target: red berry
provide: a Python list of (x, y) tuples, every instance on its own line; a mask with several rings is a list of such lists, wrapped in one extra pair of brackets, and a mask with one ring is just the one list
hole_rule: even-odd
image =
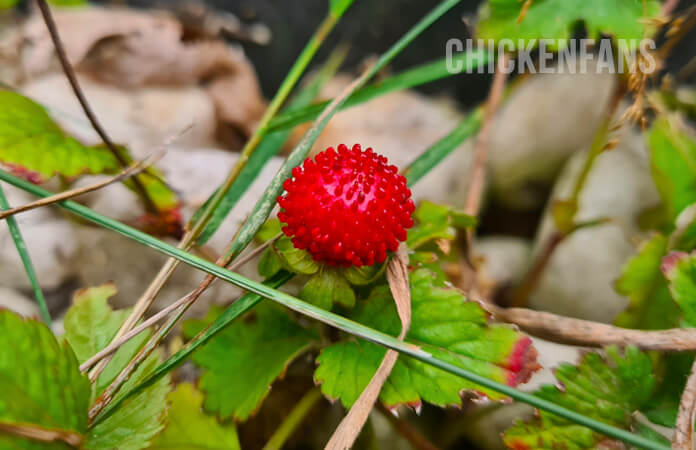
[(406, 240), (407, 230), (414, 224), (411, 215), (415, 208), (405, 179), (394, 165), (389, 165), (386, 157), (377, 154), (370, 148), (363, 152), (358, 144), (349, 149), (341, 143), (337, 152), (331, 147), (312, 158), (307, 158), (301, 167), (296, 167), (292, 172), (293, 177), (284, 182), (285, 195), (277, 198), (282, 210), (277, 217), (286, 224), (282, 231), (291, 238), (295, 248), (306, 249), (316, 261), (324, 261), (331, 265), (358, 266), (384, 262), (388, 251), (396, 251), (400, 241)]

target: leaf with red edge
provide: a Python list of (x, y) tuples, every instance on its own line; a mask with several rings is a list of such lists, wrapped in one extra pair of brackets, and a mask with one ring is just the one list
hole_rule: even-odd
[(43, 107), (30, 99), (12, 91), (0, 90), (0, 163), (5, 165), (14, 173), (34, 183), (39, 183), (56, 175), (73, 177), (84, 174), (93, 174), (112, 173), (119, 169), (118, 161), (108, 149), (102, 146), (86, 146), (65, 133), (51, 118)]
[[(438, 284), (435, 275), (427, 269), (419, 269), (410, 274), (412, 301), (412, 322), (406, 341), (419, 346), (436, 357), (494, 380), (514, 386), (526, 381), (539, 366), (536, 361), (536, 351), (529, 338), (508, 326), (488, 323), (487, 313), (476, 303), (467, 301), (461, 292)], [(390, 408), (404, 403), (416, 408), (424, 401), (440, 406), (461, 404), (461, 393), (468, 390), (496, 399), (504, 398), (500, 394), (401, 354), (380, 394), (380, 400)], [(351, 407), (375, 372), (386, 350), (375, 344), (350, 338), (324, 348), (317, 361), (319, 365), (314, 376), (326, 397), (340, 399), (344, 406)], [(367, 326), (396, 336), (401, 328), (395, 305), (387, 285), (379, 285), (373, 289), (368, 299), (359, 303), (349, 317)]]
[[(58, 175), (71, 179), (87, 174), (116, 174), (122, 170), (121, 164), (109, 149), (102, 145), (96, 146), (86, 146), (64, 132), (54, 121), (41, 105), (26, 97), (14, 92), (0, 89), (0, 163), (19, 176), (37, 184)], [(149, 212), (133, 224), (138, 227), (152, 234), (177, 236), (182, 234), (182, 224), (179, 199), (162, 179), (162, 175), (155, 168), (149, 168), (137, 178), (159, 213)], [(131, 164), (132, 160), (124, 146), (117, 146), (117, 150), (124, 161)], [(123, 182), (127, 187), (138, 192), (131, 178)]]
[[(586, 354), (578, 365), (564, 364), (557, 369), (555, 374), (559, 385), (544, 385), (534, 395), (619, 428), (629, 429), (633, 423), (633, 413), (646, 406), (649, 402), (656, 385), (652, 362), (649, 356), (634, 347), (628, 347), (622, 353), (615, 345), (605, 349), (604, 356), (594, 352)], [(503, 437), (506, 447), (514, 449), (545, 449), (549, 448), (578, 449), (590, 449), (606, 447), (610, 445), (606, 437), (587, 428), (580, 426), (547, 412), (540, 411), (536, 419), (528, 423), (518, 422), (506, 430)]]
[(683, 319), (686, 323), (686, 325), (692, 327), (696, 326), (696, 252), (689, 253), (681, 252), (671, 252), (662, 260), (662, 270), (669, 283), (669, 289), (675, 302), (679, 305), (683, 313)]

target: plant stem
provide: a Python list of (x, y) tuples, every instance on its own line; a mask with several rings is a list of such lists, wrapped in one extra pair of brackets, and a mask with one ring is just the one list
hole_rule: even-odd
[(576, 179), (569, 199), (562, 201), (572, 208), (572, 216), (566, 219), (568, 223), (560, 227), (557, 222), (555, 231), (548, 238), (542, 249), (518, 286), (513, 292), (509, 304), (515, 307), (526, 307), (546, 268), (550, 262), (555, 251), (562, 242), (575, 231), (584, 226), (575, 222), (579, 205), (579, 198), (586, 183), (592, 168), (600, 154), (605, 150), (610, 130), (610, 125), (614, 115), (626, 91), (625, 86), (619, 85), (613, 95), (605, 116), (595, 132), (592, 143), (579, 175)]
[[(101, 125), (89, 104), (80, 86), (74, 71), (69, 61), (54, 20), (46, 0), (37, 0), (38, 5), (54, 45), (59, 61), (76, 97), (89, 121), (106, 146), (123, 168), (128, 167), (128, 162), (117, 148)], [(133, 183), (145, 202), (147, 209), (151, 212), (158, 213), (158, 209), (154, 201), (150, 198), (149, 194), (137, 176), (133, 178)]]
[[(6, 219), (10, 233), (22, 262), (26, 273), (31, 285), (42, 316), (45, 323), (50, 327), (51, 325), (51, 319), (42, 290), (39, 284), (34, 267), (27, 249), (26, 244), (22, 236), (17, 223), (15, 217), (9, 215)], [(9, 210), (10, 206), (5, 195), (2, 185), (0, 185), (0, 210)]]
[(316, 387), (308, 391), (300, 400), (286, 417), (263, 448), (263, 450), (281, 450), (288, 438), (290, 438), (297, 428), (304, 420), (307, 415), (322, 398), (320, 389)]
[[(56, 204), (69, 211), (96, 224), (109, 229), (175, 258), (192, 266), (258, 295), (267, 298), (299, 313), (376, 344), (396, 350), (425, 363), (512, 398), (561, 417), (595, 431), (639, 447), (662, 450), (666, 447), (647, 438), (596, 420), (531, 394), (497, 382), (438, 358), (414, 345), (320, 308), (265, 285), (224, 269), (200, 257), (188, 253), (154, 237), (100, 214), (84, 206), (71, 201), (65, 201)], [(49, 192), (0, 169), (0, 179), (37, 196), (49, 196)], [(127, 392), (122, 398), (128, 397)]]
[(622, 328), (603, 323), (557, 315), (552, 313), (521, 308), (502, 308), (495, 305), (491, 302), (480, 301), (481, 306), (500, 321), (514, 324), (527, 333), (555, 342), (565, 344), (598, 347), (617, 345), (622, 347), (635, 346), (644, 350), (667, 351), (696, 351), (696, 330), (689, 328), (679, 328), (660, 330), (639, 330)]

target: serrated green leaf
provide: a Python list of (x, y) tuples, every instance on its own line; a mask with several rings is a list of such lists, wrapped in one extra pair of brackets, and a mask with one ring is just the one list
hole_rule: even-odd
[(440, 239), (451, 240), (456, 236), (456, 228), (468, 228), (476, 226), (476, 218), (457, 211), (450, 207), (445, 205), (441, 205), (428, 201), (423, 201), (418, 207), (414, 213), (416, 224), (413, 228), (408, 231), (407, 243), (409, 248), (415, 249), (431, 241)]
[(170, 405), (168, 425), (165, 429), (155, 440), (150, 449), (155, 450), (188, 450), (197, 449), (220, 450), (240, 450), (240, 446), (236, 429), (233, 423), (220, 424), (215, 417), (206, 415), (202, 410), (203, 396), (191, 383), (182, 383), (177, 386), (176, 390), (168, 394), (168, 401)]
[[(23, 425), (54, 430), (80, 437), (87, 432), (87, 410), (89, 406), (90, 386), (89, 381), (79, 370), (77, 359), (69, 346), (59, 344), (52, 333), (45, 325), (34, 320), (25, 319), (7, 310), (0, 310), (0, 347), (2, 351), (0, 363), (0, 422), (5, 426)], [(0, 448), (37, 449), (61, 449), (69, 447), (62, 442), (42, 443), (0, 432)]]
[(355, 303), (355, 294), (348, 281), (343, 274), (341, 270), (327, 267), (320, 270), (312, 276), (302, 289), (299, 295), (301, 299), (330, 311), (335, 302), (349, 309), (354, 307)]
[[(632, 414), (646, 404), (654, 391), (656, 383), (651, 358), (634, 347), (627, 347), (622, 354), (616, 346), (605, 348), (606, 357), (596, 353), (588, 353), (577, 366), (563, 364), (554, 372), (561, 387), (548, 385), (543, 386), (534, 394), (560, 405), (571, 407), (576, 411), (584, 415), (621, 428), (629, 428), (632, 422)], [(539, 418), (529, 423), (517, 423), (504, 432), (504, 442), (510, 448), (543, 449), (556, 448), (579, 449), (591, 449), (607, 438), (584, 427), (576, 425), (545, 412), (539, 412)]]
[[(166, 396), (170, 389), (168, 377), (164, 377), (156, 383), (139, 394), (128, 400), (112, 415), (92, 428), (89, 432), (84, 448), (92, 450), (110, 449), (131, 450), (146, 448), (150, 442), (163, 428), (166, 416)], [(112, 310), (106, 300), (117, 292), (112, 284), (83, 290), (75, 296), (74, 303), (66, 315), (65, 321), (66, 339), (75, 350), (80, 363), (102, 349), (109, 343), (129, 314), (129, 310)], [(99, 395), (121, 371), (132, 358), (151, 334), (146, 330), (119, 349), (93, 386), (92, 397)], [(160, 352), (154, 351), (140, 366), (124, 385), (121, 393), (129, 391), (155, 369), (160, 361)]]
[[(303, 328), (295, 322), (277, 305), (266, 302), (260, 304), (251, 312), (234, 322), (194, 353), (193, 358), (194, 362), (205, 370), (199, 381), (199, 386), (206, 394), (204, 405), (206, 410), (217, 413), (223, 420), (232, 417), (236, 420), (243, 421), (250, 417), (258, 408), (268, 393), (271, 385), (293, 359), (308, 348), (317, 337), (315, 333)], [(192, 320), (184, 322), (183, 331), (187, 338), (193, 337), (206, 327), (220, 313), (220, 309), (214, 308), (210, 312), (206, 320)]]
[(667, 254), (668, 239), (660, 234), (656, 234), (653, 238), (643, 244), (636, 255), (629, 260), (623, 268), (621, 276), (616, 283), (616, 291), (621, 295), (627, 296), (630, 300), (629, 307), (616, 318), (616, 325), (627, 328), (648, 329), (659, 329), (672, 328), (678, 324), (679, 309), (672, 299), (668, 289), (667, 282), (661, 271), (661, 264), (663, 256)]
[(679, 305), (683, 314), (683, 318), (687, 325), (691, 327), (696, 327), (696, 253), (672, 252), (663, 259), (662, 270), (669, 283), (669, 289), (675, 302)]
[(55, 123), (41, 105), (15, 92), (0, 89), (0, 162), (9, 166), (13, 172), (35, 183), (43, 181), (57, 174), (72, 177), (86, 173), (93, 174), (112, 173), (120, 168), (116, 159), (107, 148), (100, 146), (90, 147), (82, 144), (62, 131)]
[[(523, 382), (537, 367), (535, 359), (536, 353), (529, 338), (504, 325), (488, 324), (486, 314), (477, 303), (468, 302), (459, 291), (433, 286), (435, 276), (425, 268), (410, 274), (412, 301), (412, 323), (406, 340), (439, 358), (487, 377), (513, 385)], [(398, 360), (380, 394), (380, 400), (389, 407), (404, 404), (416, 406), (425, 401), (439, 406), (460, 405), (460, 393), (464, 390), (473, 390), (499, 400), (500, 395), (426, 364), (402, 355)], [(339, 398), (347, 408), (352, 405), (368, 383), (384, 356), (386, 349), (368, 342), (348, 339), (324, 348), (317, 361), (319, 365), (315, 373), (315, 380), (321, 384), (322, 393), (330, 398)], [(381, 285), (374, 288), (367, 300), (358, 304), (350, 316), (353, 320), (396, 336), (401, 326), (388, 285)]]
[(319, 265), (306, 250), (299, 249), (294, 247), (290, 238), (283, 236), (271, 245), (271, 247), (278, 257), (283, 267), (289, 271), (295, 273), (309, 275), (316, 273), (319, 269)]
[(576, 25), (582, 22), (587, 29), (589, 39), (599, 39), (603, 35), (610, 35), (617, 39), (627, 40), (630, 48), (635, 48), (643, 37), (650, 37), (656, 28), (648, 23), (646, 19), (655, 18), (660, 15), (660, 2), (656, 0), (588, 0), (579, 1), (559, 0), (533, 0), (524, 17), (520, 16), (525, 2), (518, 0), (488, 0), (480, 9), (476, 36), (480, 39), (491, 39), (496, 40), (509, 39), (515, 49), (519, 46), (518, 40), (523, 40), (525, 47), (532, 40), (551, 40), (549, 48), (553, 50), (564, 47), (572, 35)]
[(685, 208), (696, 202), (696, 141), (690, 136), (685, 131), (676, 120), (668, 117), (660, 117), (654, 123), (647, 135), (651, 158), (651, 168), (654, 181), (669, 218), (674, 221)]

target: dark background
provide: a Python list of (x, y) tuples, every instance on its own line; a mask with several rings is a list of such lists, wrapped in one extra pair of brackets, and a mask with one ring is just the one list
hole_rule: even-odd
[[(246, 42), (240, 42), (256, 69), (266, 96), (271, 97), (301, 50), (326, 14), (328, 0), (208, 0), (204, 3), (211, 8), (231, 12), (246, 24), (263, 23), (271, 30), (273, 36), (270, 44), (262, 46)], [(351, 51), (344, 67), (355, 70), (366, 57), (378, 55), (387, 49), (423, 16), (438, 4), (438, 0), (356, 0), (348, 10), (314, 61), (321, 62), (332, 48), (340, 42), (350, 42)], [(466, 23), (473, 23), (482, 0), (464, 0), (432, 25), (392, 62), (390, 68), (395, 72), (429, 61), (445, 57), (445, 44), (449, 38), (467, 39), (473, 30)], [(429, 93), (447, 93), (453, 95), (465, 106), (471, 106), (485, 99), (491, 76), (474, 74), (453, 77), (423, 86), (420, 90)], [(696, 56), (696, 31), (692, 30), (674, 50), (666, 68), (675, 73)], [(136, 0), (127, 2), (133, 6), (171, 8), (173, 3), (165, 0)], [(681, 0), (678, 11), (696, 5), (696, 0)], [(696, 77), (693, 73), (686, 81), (696, 84)], [(582, 34), (582, 24), (578, 24), (578, 33)]]

